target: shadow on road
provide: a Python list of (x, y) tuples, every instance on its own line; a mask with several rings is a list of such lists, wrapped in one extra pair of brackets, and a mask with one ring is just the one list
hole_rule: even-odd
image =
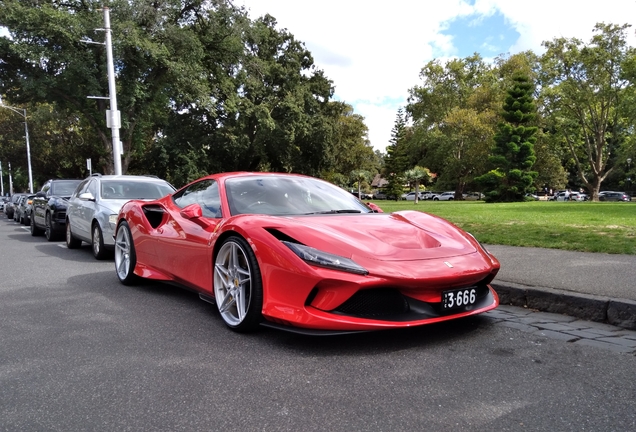
[(187, 325), (183, 320), (190, 321), (189, 325), (203, 328), (206, 333), (212, 331), (213, 335), (203, 336), (211, 341), (220, 337), (230, 342), (273, 344), (282, 350), (304, 355), (331, 356), (335, 355), (342, 356), (366, 354), (380, 354), (424, 346), (433, 347), (456, 343), (476, 332), (488, 331), (491, 321), (484, 317), (478, 316), (412, 328), (359, 333), (335, 336), (307, 336), (263, 327), (252, 333), (244, 334), (234, 332), (225, 326), (215, 306), (200, 300), (198, 294), (183, 288), (160, 282), (144, 280), (133, 286), (126, 286), (119, 284), (113, 268), (113, 272), (104, 272), (88, 275), (77, 276), (69, 279), (69, 284), (81, 286), (86, 290), (107, 297), (110, 301), (124, 305), (138, 304), (140, 308), (151, 307), (155, 304), (158, 310), (171, 310), (172, 319), (178, 320), (173, 325)]

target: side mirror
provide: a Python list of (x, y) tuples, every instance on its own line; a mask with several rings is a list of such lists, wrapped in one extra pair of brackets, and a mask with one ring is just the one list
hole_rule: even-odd
[(186, 219), (191, 220), (198, 219), (202, 217), (202, 212), (201, 208), (199, 204), (194, 203), (189, 205), (185, 207), (180, 211), (180, 215)]
[(375, 204), (371, 202), (370, 202), (366, 204), (368, 205), (367, 206), (376, 213), (383, 213), (383, 211), (380, 207)]
[(86, 192), (81, 194), (77, 197), (81, 200), (86, 201), (95, 201), (95, 197), (90, 192)]

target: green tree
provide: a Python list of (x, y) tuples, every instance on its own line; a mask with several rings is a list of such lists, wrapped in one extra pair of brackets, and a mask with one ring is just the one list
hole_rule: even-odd
[(429, 62), (421, 71), (422, 84), (410, 89), (407, 110), (414, 120), (413, 135), (409, 144), (411, 157), (417, 163), (428, 167), (438, 175), (437, 185), (454, 189), (459, 200), (465, 187), (474, 177), (483, 173), (485, 169), (484, 164), (488, 156), (489, 146), (483, 144), (490, 141), (496, 118), (495, 106), (499, 103), (499, 92), (497, 78), (492, 68), (482, 60), (480, 56), (476, 54), (464, 59), (453, 59), (443, 65), (436, 61)]
[(627, 44), (627, 32), (630, 26), (598, 23), (595, 27), (592, 39), (586, 44), (575, 38), (558, 38), (544, 44), (547, 50), (542, 57), (542, 95), (545, 100), (545, 108), (554, 132), (562, 136), (569, 149), (579, 177), (591, 193), (592, 200), (597, 201), (601, 184), (624, 158), (623, 150), (632, 133), (634, 117), (634, 110), (629, 102), (634, 102), (634, 81), (636, 74), (632, 73), (636, 50)]
[[(323, 72), (315, 67), (311, 53), (286, 30), (278, 30), (276, 20), (268, 15), (252, 21), (244, 9), (233, 5), (229, 0), (160, 0), (152, 3), (142, 0), (115, 0), (110, 3), (118, 99), (122, 120), (121, 136), (125, 153), (122, 162), (122, 172), (157, 174), (179, 185), (206, 173), (224, 170), (268, 170), (300, 172), (313, 175), (336, 169), (342, 174), (378, 162), (366, 140), (366, 125), (345, 104), (332, 104), (333, 85)], [(105, 53), (103, 47), (79, 42), (87, 37), (101, 43), (104, 34), (93, 30), (102, 27), (101, 0), (37, 1), (3, 0), (0, 10), (0, 25), (9, 28), (10, 37), (0, 37), (0, 93), (14, 104), (49, 104), (66, 119), (76, 118), (88, 147), (82, 147), (79, 158), (92, 157), (94, 167), (105, 173), (112, 172), (112, 155), (110, 135), (105, 124), (106, 101), (85, 98), (90, 95), (108, 95)], [(343, 156), (348, 151), (355, 154), (347, 162)]]
[(536, 109), (533, 99), (534, 85), (525, 74), (516, 74), (513, 78), (513, 83), (504, 102), (502, 116), (505, 122), (499, 123), (497, 132), (494, 137), (495, 145), (489, 161), (495, 169), (475, 180), (485, 187), (486, 200), (492, 202), (503, 202), (523, 201), (526, 192), (534, 189), (534, 181), (538, 173), (531, 170), (536, 160), (534, 149), (534, 144), (536, 140), (537, 127), (532, 125), (535, 119)]
[[(103, 34), (94, 30), (103, 27), (103, 16), (99, 11), (103, 2), (98, 0), (40, 1), (4, 0), (0, 13), (0, 25), (8, 27), (11, 38), (0, 38), (0, 55), (5, 61), (0, 64), (0, 91), (15, 103), (47, 103), (66, 113), (72, 113), (81, 118), (92, 134), (90, 141), (96, 148), (91, 151), (104, 156), (99, 160), (100, 170), (107, 173), (112, 171), (112, 144), (105, 122), (106, 101), (86, 97), (108, 95), (105, 51), (103, 47), (79, 42), (88, 39), (103, 42)], [(114, 53), (118, 88), (118, 99), (122, 120), (121, 135), (125, 154), (121, 165), (125, 173), (132, 157), (146, 152), (146, 145), (156, 132), (154, 128), (157, 119), (149, 116), (168, 112), (166, 107), (180, 96), (203, 92), (198, 78), (205, 75), (196, 55), (202, 49), (189, 30), (198, 18), (226, 7), (223, 1), (183, 1), (165, 0), (151, 3), (141, 0), (117, 0), (110, 3)]]
[(354, 184), (357, 188), (358, 193), (358, 197), (361, 197), (363, 188), (368, 188), (368, 187), (373, 175), (371, 172), (364, 170), (355, 170), (351, 172), (350, 177)]
[(386, 147), (387, 153), (385, 159), (385, 177), (388, 182), (386, 189), (388, 195), (392, 195), (399, 199), (403, 192), (403, 174), (409, 167), (409, 161), (406, 146), (407, 128), (405, 115), (403, 109), (399, 108), (396, 116), (396, 120), (391, 133), (390, 145)]
[(424, 168), (419, 166), (415, 166), (414, 168), (407, 170), (404, 174), (404, 178), (411, 183), (414, 183), (415, 187), (415, 197), (414, 204), (417, 204), (419, 200), (419, 188), (420, 184), (424, 185), (429, 184), (432, 178), (429, 168)]
[(355, 114), (351, 106), (342, 102), (332, 101), (329, 106), (331, 116), (336, 119), (334, 138), (327, 156), (326, 166), (327, 170), (323, 172), (322, 176), (328, 176), (332, 173), (349, 173), (356, 170), (363, 170), (374, 173), (379, 172), (380, 165), (368, 138), (368, 129), (364, 122), (364, 118), (358, 114)]

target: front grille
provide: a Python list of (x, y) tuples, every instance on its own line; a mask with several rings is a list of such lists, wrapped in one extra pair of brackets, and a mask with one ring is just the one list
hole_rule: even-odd
[(364, 318), (377, 318), (405, 313), (409, 311), (409, 304), (401, 293), (394, 289), (370, 289), (357, 292), (344, 303), (331, 312), (352, 316)]

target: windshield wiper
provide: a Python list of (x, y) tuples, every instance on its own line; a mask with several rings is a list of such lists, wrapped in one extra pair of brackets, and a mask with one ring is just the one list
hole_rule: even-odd
[(342, 209), (338, 210), (333, 210), (321, 211), (317, 212), (305, 213), (306, 215), (321, 214), (330, 214), (351, 213), (361, 213), (361, 210), (353, 209)]

